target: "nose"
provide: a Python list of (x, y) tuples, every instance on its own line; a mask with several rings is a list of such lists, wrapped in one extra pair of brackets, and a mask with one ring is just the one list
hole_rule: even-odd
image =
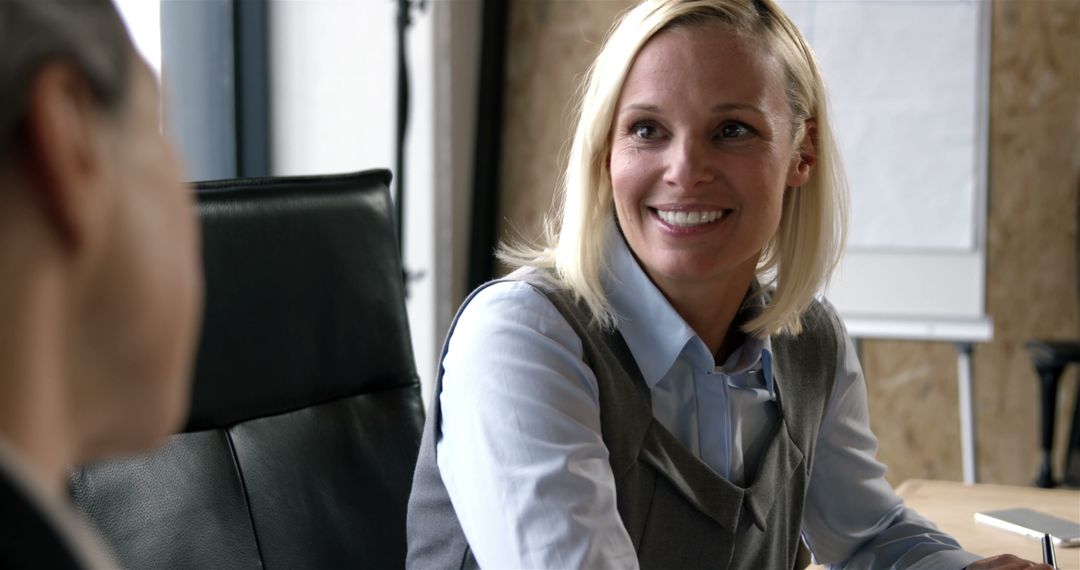
[(708, 152), (707, 143), (699, 140), (695, 137), (686, 136), (675, 139), (667, 151), (664, 181), (668, 186), (687, 191), (693, 190), (703, 183), (711, 182), (714, 178), (714, 174), (708, 160)]

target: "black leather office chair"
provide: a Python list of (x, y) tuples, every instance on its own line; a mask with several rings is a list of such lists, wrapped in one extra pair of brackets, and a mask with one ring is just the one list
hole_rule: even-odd
[(71, 488), (74, 500), (103, 532), (126, 568), (400, 568), (405, 564), (405, 511), (424, 418), (404, 306), (402, 272), (391, 214), (386, 170), (348, 175), (211, 182), (198, 184), (207, 295), (203, 332), (198, 353), (191, 414), (187, 427), (157, 453), (83, 468), (72, 475)]

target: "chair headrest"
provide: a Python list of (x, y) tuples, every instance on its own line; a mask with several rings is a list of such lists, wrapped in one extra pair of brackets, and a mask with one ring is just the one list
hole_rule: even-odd
[(196, 189), (202, 232), (206, 295), (204, 322), (198, 352), (188, 431), (224, 427), (241, 421), (282, 413), (347, 396), (417, 383), (404, 302), (403, 275), (388, 192), (389, 172), (378, 170), (331, 176), (243, 179), (197, 183)]

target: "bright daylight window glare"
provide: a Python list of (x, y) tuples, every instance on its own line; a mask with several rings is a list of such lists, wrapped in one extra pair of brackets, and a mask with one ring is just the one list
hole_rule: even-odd
[(160, 80), (161, 74), (161, 33), (160, 2), (143, 0), (114, 0), (138, 51), (147, 61)]

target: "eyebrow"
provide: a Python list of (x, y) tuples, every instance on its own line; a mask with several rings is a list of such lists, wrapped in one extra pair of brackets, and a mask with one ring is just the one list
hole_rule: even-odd
[[(715, 105), (710, 109), (714, 113), (719, 113), (736, 110), (751, 111), (763, 115), (767, 114), (762, 109), (752, 104), (735, 102), (731, 103), (724, 103)], [(659, 107), (653, 104), (637, 103), (626, 106), (621, 112), (634, 110), (658, 113), (661, 111)]]

